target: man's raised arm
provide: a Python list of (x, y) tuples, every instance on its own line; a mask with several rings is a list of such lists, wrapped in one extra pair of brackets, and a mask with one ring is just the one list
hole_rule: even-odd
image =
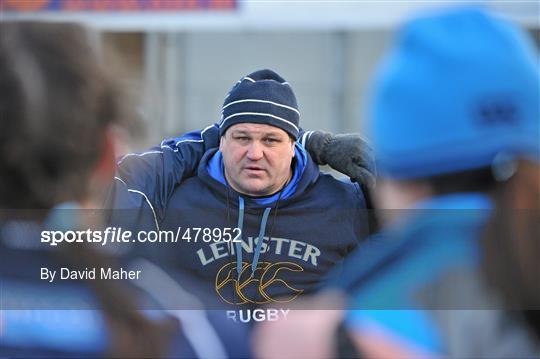
[(161, 144), (141, 153), (132, 153), (124, 156), (117, 162), (117, 172), (115, 176), (115, 181), (110, 191), (107, 202), (106, 207), (113, 209), (148, 209), (152, 215), (155, 226), (158, 227), (169, 198), (176, 185), (195, 174), (198, 165), (205, 151), (219, 145), (219, 129), (212, 124), (203, 130), (190, 132), (179, 137), (164, 140)]

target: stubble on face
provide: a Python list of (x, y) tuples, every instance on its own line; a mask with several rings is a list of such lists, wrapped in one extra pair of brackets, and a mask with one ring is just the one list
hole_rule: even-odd
[(225, 171), (225, 176), (229, 184), (238, 192), (252, 196), (264, 196), (273, 194), (280, 190), (290, 179), (292, 175), (291, 163), (294, 156), (294, 142), (285, 131), (271, 125), (248, 123), (242, 123), (230, 127), (221, 139), (220, 150), (223, 155)]

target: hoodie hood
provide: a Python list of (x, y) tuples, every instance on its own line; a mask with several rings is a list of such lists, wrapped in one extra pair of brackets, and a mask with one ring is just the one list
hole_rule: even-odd
[[(273, 206), (274, 208), (274, 220), (277, 215), (279, 205), (293, 200), (299, 193), (303, 193), (308, 187), (317, 180), (319, 174), (318, 167), (308, 157), (307, 153), (302, 147), (295, 142), (295, 156), (292, 163), (293, 174), (291, 180), (279, 191), (273, 195), (260, 197), (252, 197), (241, 194), (231, 188), (227, 182), (224, 175), (224, 167), (222, 153), (218, 150), (208, 151), (203, 158), (199, 167), (199, 177), (211, 187), (216, 190), (218, 196), (225, 194), (227, 205), (227, 211), (232, 203), (238, 203), (238, 223), (236, 227), (240, 229), (241, 237), (243, 237), (244, 214), (246, 209), (250, 207), (263, 207), (265, 208), (261, 218), (257, 243), (252, 260), (251, 267), (251, 275), (254, 276), (257, 268), (262, 249), (263, 239), (266, 234), (268, 220)], [(241, 245), (238, 241), (236, 244), (236, 270), (239, 279), (243, 269), (243, 257)], [(271, 238), (274, 225), (272, 224), (269, 234)]]

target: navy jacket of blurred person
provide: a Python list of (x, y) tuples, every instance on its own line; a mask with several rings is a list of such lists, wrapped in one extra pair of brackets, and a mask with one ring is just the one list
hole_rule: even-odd
[[(458, 8), (420, 17), (407, 23), (397, 35), (396, 42), (377, 73), (370, 102), (370, 132), (381, 178), (378, 182), (376, 201), (384, 216), (391, 217), (377, 245), (359, 250), (348, 259), (342, 284), (351, 295), (346, 323), (358, 349), (368, 356), (405, 357), (436, 356), (467, 357), (532, 357), (538, 355), (538, 341), (532, 326), (524, 324), (531, 313), (526, 309), (539, 309), (537, 260), (538, 256), (538, 166), (540, 155), (540, 80), (537, 55), (529, 38), (513, 26), (476, 8)], [(489, 271), (498, 273), (494, 280), (486, 280), (486, 264)], [(529, 203), (518, 205), (514, 198), (525, 195)], [(514, 293), (501, 291), (503, 278)], [(516, 214), (516, 208), (535, 209)], [(485, 228), (497, 228), (489, 237)]]
[[(179, 285), (160, 268), (148, 262), (134, 262), (130, 257), (120, 262), (88, 244), (66, 244), (53, 247), (40, 241), (42, 229), (51, 229), (63, 231), (100, 227), (95, 223), (89, 223), (88, 208), (99, 208), (104, 189), (108, 187), (115, 169), (112, 125), (122, 123), (126, 117), (118, 92), (97, 61), (87, 41), (87, 33), (77, 25), (30, 22), (2, 23), (0, 42), (0, 202), (0, 280), (2, 289), (0, 319), (0, 356), (99, 357), (109, 356), (120, 357), (219, 357), (248, 355), (243, 333), (204, 311), (173, 312), (159, 297), (159, 293), (143, 283), (168, 284), (167, 288), (176, 293), (182, 293)], [(140, 266), (148, 268), (139, 286), (123, 280), (40, 280), (42, 268), (60, 271), (61, 267), (79, 270)]]

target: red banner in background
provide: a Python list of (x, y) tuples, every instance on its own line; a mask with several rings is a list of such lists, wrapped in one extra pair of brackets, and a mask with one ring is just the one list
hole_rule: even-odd
[(0, 11), (19, 12), (63, 11), (115, 12), (160, 11), (210, 10), (220, 10), (235, 9), (237, 5), (236, 0), (0, 0)]

